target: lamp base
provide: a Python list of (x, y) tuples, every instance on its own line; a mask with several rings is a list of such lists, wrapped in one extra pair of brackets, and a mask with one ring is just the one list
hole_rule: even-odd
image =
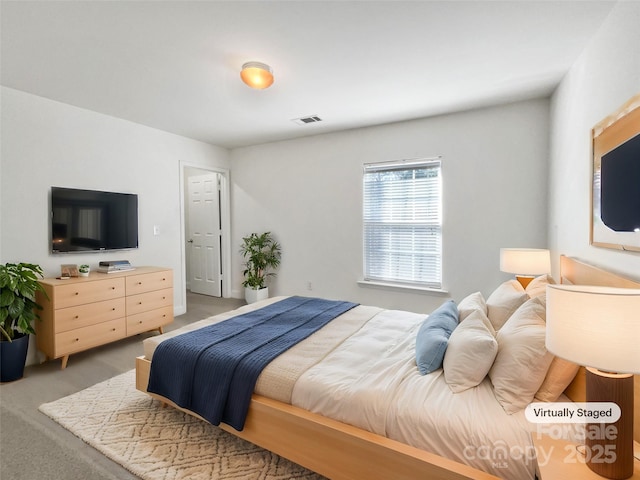
[(620, 407), (621, 415), (618, 421), (611, 424), (595, 423), (587, 424), (586, 449), (586, 462), (589, 468), (596, 473), (609, 479), (622, 480), (631, 477), (634, 472), (633, 431), (634, 399), (634, 380), (632, 374), (620, 374), (604, 372), (593, 368), (586, 368), (586, 402), (613, 402)]
[(535, 278), (534, 276), (522, 275), (516, 275), (516, 280), (521, 284), (524, 289), (526, 289), (530, 282)]

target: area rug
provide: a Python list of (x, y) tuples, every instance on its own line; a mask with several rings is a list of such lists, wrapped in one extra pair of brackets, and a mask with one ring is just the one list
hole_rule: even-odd
[(134, 474), (146, 480), (210, 479), (319, 480), (324, 478), (298, 465), (236, 437), (214, 426), (172, 408), (162, 408), (160, 403), (135, 389), (135, 371), (132, 370), (62, 399), (41, 405), (39, 410), (90, 445)]

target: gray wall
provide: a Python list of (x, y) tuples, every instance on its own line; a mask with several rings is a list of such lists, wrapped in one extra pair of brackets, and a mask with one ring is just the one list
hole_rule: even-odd
[(591, 132), (593, 126), (615, 111), (630, 98), (640, 92), (640, 2), (618, 2), (590, 44), (566, 76), (552, 98), (551, 159), (549, 233), (554, 260), (560, 254), (574, 256), (640, 280), (640, 253), (618, 251), (590, 245), (591, 193), (592, 171)]
[[(239, 245), (241, 237), (251, 232), (270, 230), (283, 245), (283, 258), (278, 277), (271, 284), (273, 293), (308, 295), (350, 299), (365, 304), (427, 312), (438, 306), (448, 295), (364, 287), (357, 283), (362, 277), (362, 167), (364, 163), (442, 155), (444, 187), (443, 283), (450, 296), (457, 300), (477, 289), (487, 294), (509, 275), (499, 273), (499, 247), (546, 247), (549, 102), (545, 98), (442, 116), (232, 150), (232, 245)], [(241, 288), (241, 261), (233, 261), (233, 288)], [(314, 290), (307, 290), (310, 281)]]
[[(211, 167), (229, 168), (229, 154), (228, 150), (130, 122), (11, 89), (2, 86), (1, 215), (2, 247), (0, 258), (1, 263), (22, 261), (40, 264), (48, 277), (60, 275), (60, 265), (66, 263), (87, 263), (96, 268), (100, 260), (129, 259), (133, 264), (165, 266), (174, 269), (175, 303), (176, 313), (184, 313), (183, 247), (181, 243), (180, 160)], [(55, 255), (49, 254), (48, 235), (49, 192), (51, 186), (57, 186), (136, 193), (139, 197), (139, 249), (121, 252)], [(160, 227), (160, 236), (153, 235), (154, 224)]]

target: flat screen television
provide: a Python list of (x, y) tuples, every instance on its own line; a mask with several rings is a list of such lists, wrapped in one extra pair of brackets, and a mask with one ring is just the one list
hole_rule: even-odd
[(138, 198), (136, 194), (51, 187), (50, 237), (51, 253), (97, 252), (138, 248)]

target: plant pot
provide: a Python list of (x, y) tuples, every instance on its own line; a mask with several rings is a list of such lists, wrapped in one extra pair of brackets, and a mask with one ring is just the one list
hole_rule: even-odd
[(245, 286), (245, 299), (248, 304), (267, 299), (269, 297), (268, 288), (269, 287), (265, 287), (261, 289), (253, 289)]
[(0, 341), (0, 382), (8, 382), (20, 379), (23, 377), (29, 341), (29, 335), (21, 334), (16, 334), (22, 336), (16, 336), (12, 342), (6, 341)]

